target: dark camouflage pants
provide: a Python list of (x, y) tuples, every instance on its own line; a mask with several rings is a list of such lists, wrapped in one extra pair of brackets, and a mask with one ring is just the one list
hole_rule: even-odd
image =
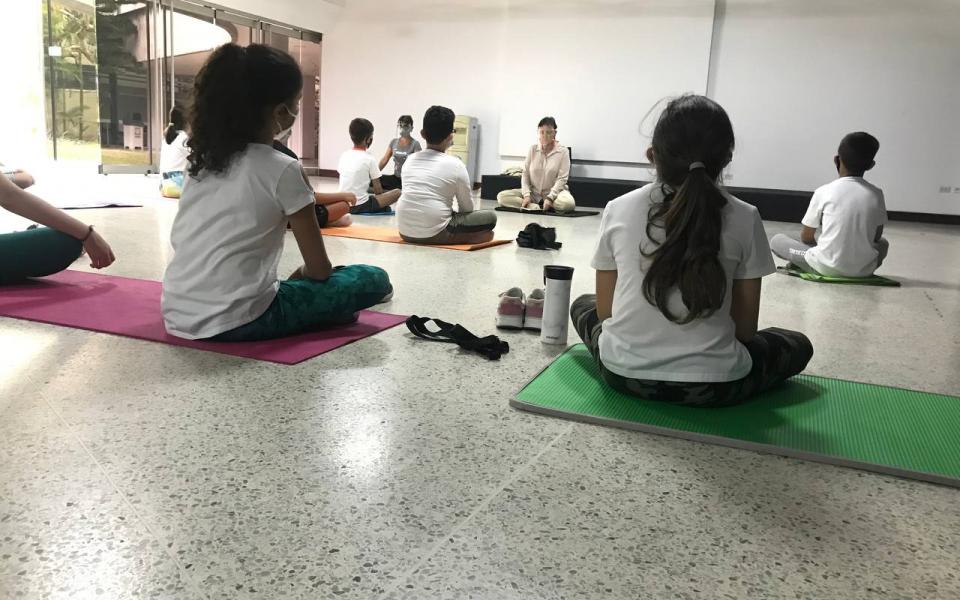
[(614, 374), (604, 367), (599, 358), (598, 341), (603, 326), (597, 314), (595, 295), (584, 295), (577, 299), (571, 307), (571, 316), (576, 330), (596, 361), (604, 381), (618, 391), (645, 399), (698, 407), (718, 407), (734, 405), (743, 402), (754, 395), (767, 390), (804, 370), (813, 353), (811, 342), (803, 333), (776, 328), (762, 330), (745, 345), (752, 359), (753, 366), (749, 374), (741, 379), (729, 382), (677, 382), (633, 379)]
[(264, 314), (249, 323), (215, 336), (213, 341), (256, 341), (289, 336), (321, 328), (354, 322), (357, 312), (381, 302), (392, 289), (387, 273), (378, 267), (366, 265), (352, 265), (336, 268), (326, 281), (303, 279), (280, 281), (277, 295)]

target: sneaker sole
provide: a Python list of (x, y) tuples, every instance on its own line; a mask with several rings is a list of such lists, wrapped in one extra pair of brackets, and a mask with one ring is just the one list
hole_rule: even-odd
[(497, 315), (496, 320), (496, 327), (500, 329), (523, 329), (524, 320), (522, 316), (501, 315)]
[(525, 319), (523, 328), (533, 330), (541, 330), (542, 326), (542, 318), (528, 318)]

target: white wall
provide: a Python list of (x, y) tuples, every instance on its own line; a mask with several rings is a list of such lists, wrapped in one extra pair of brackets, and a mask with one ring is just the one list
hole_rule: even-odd
[[(335, 169), (338, 155), (350, 144), (346, 129), (353, 116), (370, 118), (376, 128), (374, 152), (380, 154), (394, 134), (398, 115), (411, 114), (419, 131), (421, 115), (432, 104), (442, 104), (461, 114), (477, 117), (480, 123), (480, 173), (498, 173), (505, 164), (517, 163), (536, 138), (536, 125), (541, 116), (551, 114), (559, 120), (559, 139), (573, 147), (574, 157), (625, 163), (573, 168), (575, 174), (634, 179), (647, 176), (640, 166), (645, 146), (637, 125), (652, 103), (665, 95), (705, 90), (714, 0), (633, 0), (629, 2), (574, 0), (476, 0), (466, 3), (437, 4), (427, 0), (408, 0), (390, 7), (375, 0), (350, 0), (337, 23), (323, 38), (320, 167)], [(675, 58), (670, 63), (658, 59), (660, 51)], [(676, 29), (689, 35), (676, 36)]]
[(640, 163), (653, 126), (638, 128), (651, 108), (665, 98), (688, 92), (704, 93), (706, 89), (714, 11), (714, 0), (675, 1), (669, 4), (648, 0), (614, 4), (590, 2), (563, 4), (552, 2), (511, 6), (506, 16), (505, 59), (501, 69), (503, 90), (499, 136), (500, 155), (524, 155), (536, 138), (536, 125), (546, 113), (558, 119), (560, 139), (573, 149), (573, 159)]
[[(877, 168), (868, 176), (886, 189), (888, 209), (960, 215), (960, 193), (940, 194), (940, 187), (960, 188), (960, 2), (953, 0), (896, 1), (892, 0), (717, 0), (721, 10), (716, 26), (709, 91), (729, 111), (739, 140), (729, 183), (735, 186), (811, 190), (835, 176), (831, 160), (842, 134), (861, 128), (881, 139)], [(613, 0), (472, 0), (444, 3), (428, 0), (382, 3), (371, 0), (348, 0), (340, 19), (325, 31), (322, 78), (320, 167), (333, 169), (341, 151), (348, 146), (347, 124), (355, 115), (370, 118), (377, 129), (374, 149), (378, 154), (393, 135), (397, 115), (408, 111), (418, 123), (426, 107), (435, 102), (481, 119), (480, 172), (494, 173), (515, 160), (501, 158), (498, 136), (502, 118), (514, 97), (502, 65), (521, 59), (508, 52), (514, 24), (533, 13), (537, 17), (530, 37), (575, 48), (580, 64), (600, 69), (612, 62), (586, 18), (581, 33), (557, 39), (549, 11), (556, 13), (555, 22), (586, 11), (631, 15), (638, 3)], [(641, 164), (574, 165), (575, 175), (638, 179), (650, 178), (649, 168)], [(583, 104), (577, 119), (613, 119), (608, 102), (602, 96)], [(671, 66), (671, 55), (652, 42), (634, 58), (639, 70), (645, 62)], [(680, 0), (645, 0), (648, 5), (661, 8), (645, 18), (664, 18), (697, 4)], [(691, 29), (674, 26), (665, 31), (699, 48), (710, 40), (691, 39)], [(623, 136), (633, 136), (640, 123), (624, 122)], [(635, 78), (638, 71), (619, 64), (621, 78)], [(560, 121), (560, 140), (564, 138), (566, 115)], [(710, 36), (697, 28), (696, 36)]]
[(412, 114), (418, 133), (423, 113), (431, 104), (450, 106), (456, 113), (478, 117), (480, 125), (480, 173), (500, 172), (496, 136), (499, 124), (500, 64), (503, 48), (505, 1), (501, 7), (493, 3), (478, 6), (430, 5), (414, 0), (385, 5), (367, 0), (350, 3), (333, 29), (324, 35), (321, 78), (320, 168), (335, 169), (340, 154), (351, 145), (348, 133), (349, 122), (354, 116), (371, 119), (375, 129), (373, 151), (380, 156), (391, 138), (395, 137), (397, 119), (402, 114)]
[(43, 28), (39, 2), (18, 1), (4, 4), (2, 12), (4, 22), (14, 25), (6, 28), (0, 38), (0, 57), (3, 57), (2, 70), (5, 85), (0, 97), (0, 162), (29, 168), (46, 158), (45, 142), (46, 136), (44, 111)]
[(842, 135), (855, 130), (867, 130), (880, 140), (877, 167), (867, 176), (884, 188), (889, 210), (960, 215), (960, 193), (940, 194), (940, 186), (960, 187), (960, 2), (949, 0), (906, 2), (895, 0), (766, 0), (759, 2), (727, 0), (715, 49), (712, 94), (730, 113), (738, 139), (730, 184), (736, 186), (811, 190), (836, 176), (832, 160)]

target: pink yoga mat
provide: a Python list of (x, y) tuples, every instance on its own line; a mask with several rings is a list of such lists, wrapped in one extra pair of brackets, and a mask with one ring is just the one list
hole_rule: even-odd
[(405, 316), (361, 310), (357, 323), (274, 340), (254, 342), (217, 342), (184, 340), (168, 334), (163, 325), (160, 307), (161, 282), (72, 271), (65, 271), (56, 275), (22, 284), (0, 287), (0, 316), (10, 317), (107, 333), (283, 364), (295, 364), (403, 323)]

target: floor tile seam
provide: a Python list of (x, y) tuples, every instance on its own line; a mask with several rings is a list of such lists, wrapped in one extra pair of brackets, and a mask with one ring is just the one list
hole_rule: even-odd
[(48, 399), (44, 399), (44, 402), (55, 417), (67, 431), (70, 438), (74, 440), (88, 457), (94, 463), (104, 479), (134, 516), (137, 522), (153, 540), (157, 542), (169, 559), (173, 561), (183, 581), (187, 583), (194, 597), (210, 600), (210, 597), (194, 579), (174, 552), (174, 544), (168, 545), (162, 537), (157, 533), (144, 516), (129, 499), (102, 463), (90, 449), (73, 426), (72, 427)]
[(541, 447), (537, 454), (499, 483), (491, 493), (465, 517), (457, 523), (434, 543), (417, 563), (396, 579), (391, 591), (399, 591), (401, 586), (429, 560), (438, 553), (450, 538), (462, 530), (480, 514), (485, 511), (502, 492), (530, 470), (534, 465), (538, 463), (543, 455), (555, 446), (560, 439), (570, 433), (577, 423), (570, 423)]

